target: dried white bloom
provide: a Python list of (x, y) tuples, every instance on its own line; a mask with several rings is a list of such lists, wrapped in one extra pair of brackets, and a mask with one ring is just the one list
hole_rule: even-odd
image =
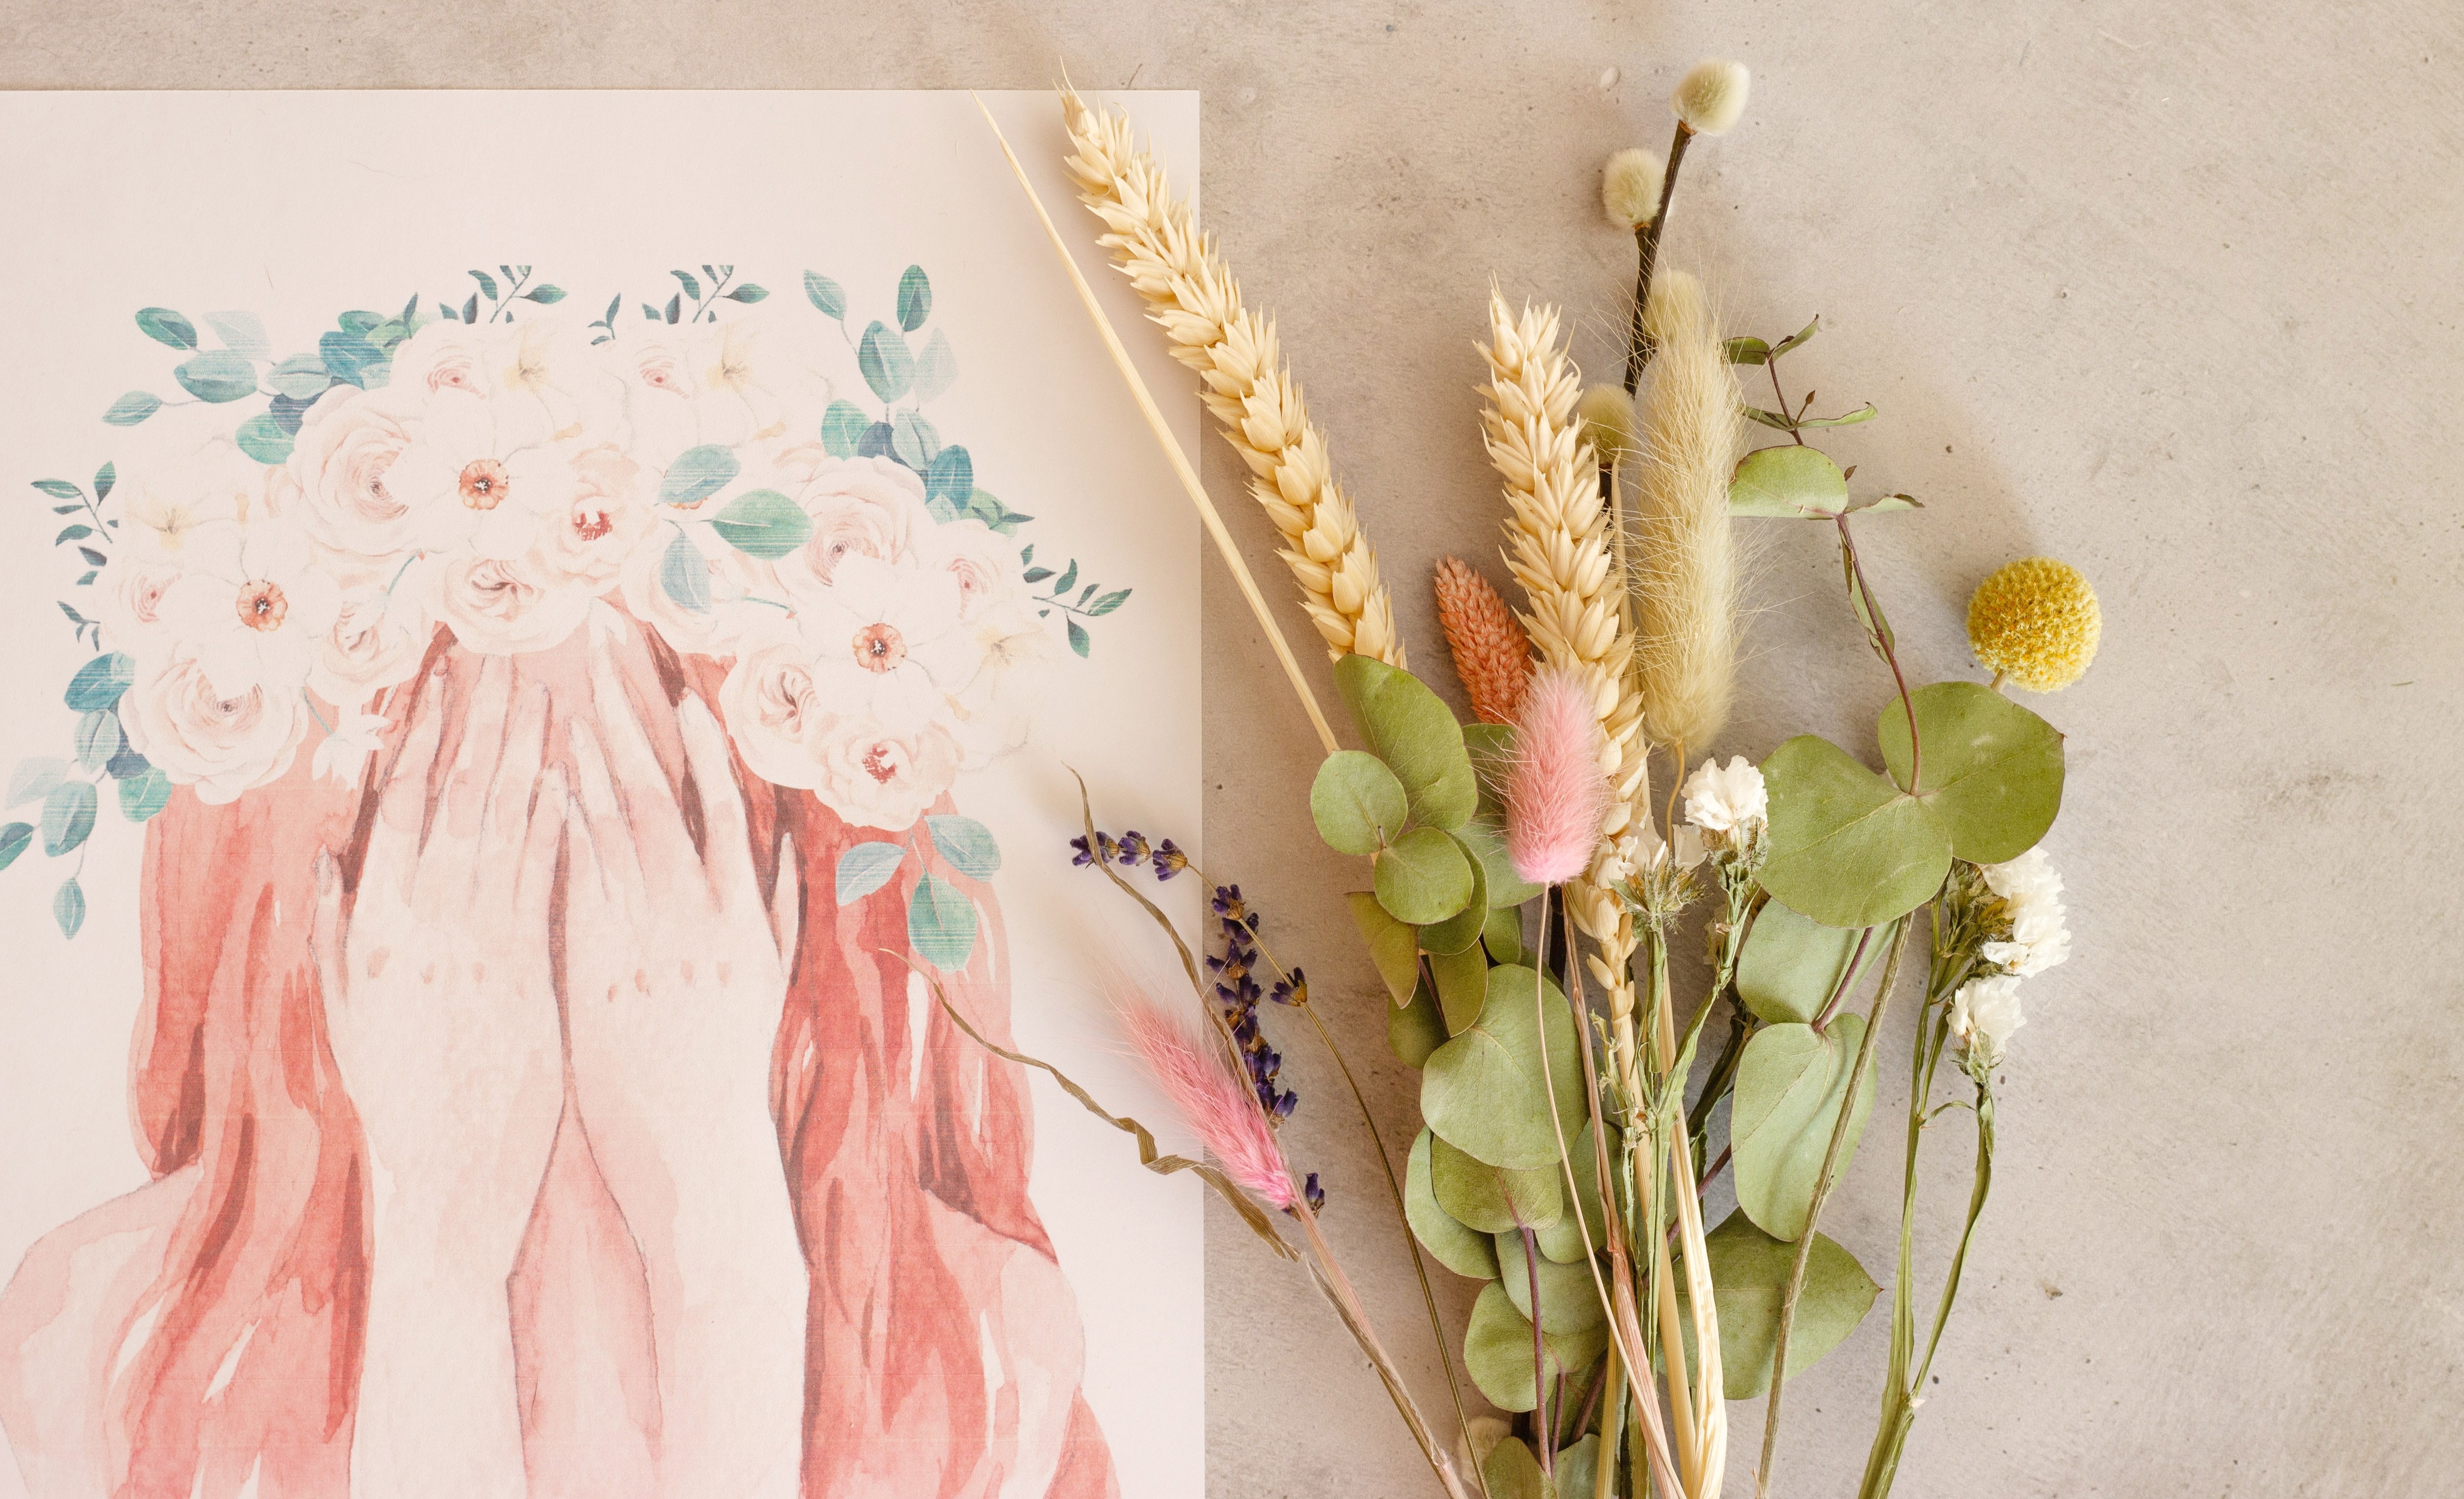
[(1724, 768), (1715, 759), (1705, 761), (1683, 784), (1685, 822), (1705, 833), (1706, 841), (1716, 846), (1726, 842), (1749, 843), (1769, 819), (1768, 790), (1761, 771), (1741, 756), (1733, 756)]
[(2062, 880), (2040, 847), (2006, 863), (1981, 868), (1988, 888), (2002, 901), (2010, 925), (2008, 939), (1987, 941), (1980, 946), (1980, 957), (2016, 978), (2032, 977), (2064, 961), (2069, 955), (2070, 939), (2062, 898)]
[(1741, 116), (1748, 100), (1750, 73), (1743, 64), (1708, 58), (1695, 66), (1681, 82), (1672, 99), (1672, 110), (1688, 130), (1697, 134), (1719, 136), (1732, 127)]
[(2013, 1033), (2024, 1024), (2015, 977), (1995, 976), (1972, 980), (1955, 993), (1950, 1018), (1951, 1032), (1965, 1045), (1972, 1065), (1986, 1069), (1999, 1064)]
[(1639, 452), (1637, 415), (1634, 399), (1617, 385), (1604, 384), (1586, 388), (1576, 409), (1586, 436), (1603, 460), (1616, 461), (1618, 455)]
[(1649, 224), (1657, 215), (1665, 169), (1664, 161), (1656, 153), (1643, 147), (1631, 147), (1613, 153), (1603, 170), (1602, 200), (1607, 218), (1613, 226), (1631, 231)]

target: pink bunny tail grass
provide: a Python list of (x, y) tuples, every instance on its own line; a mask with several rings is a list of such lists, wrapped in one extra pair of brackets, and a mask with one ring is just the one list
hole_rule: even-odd
[(1509, 860), (1527, 881), (1553, 887), (1580, 874), (1591, 863), (1608, 808), (1608, 785), (1600, 765), (1602, 735), (1590, 688), (1578, 674), (1551, 667), (1532, 675), (1520, 710), (1515, 746), (1504, 790)]
[(1169, 1099), (1231, 1180), (1253, 1197), (1279, 1210), (1289, 1210), (1296, 1197), (1282, 1151), (1246, 1084), (1182, 1025), (1144, 999), (1125, 998), (1118, 1006), (1133, 1047)]

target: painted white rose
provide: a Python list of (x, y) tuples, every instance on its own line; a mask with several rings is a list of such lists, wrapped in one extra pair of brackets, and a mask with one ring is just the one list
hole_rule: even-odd
[(927, 508), (924, 484), (912, 471), (887, 457), (833, 458), (816, 444), (799, 444), (785, 458), (777, 487), (795, 500), (812, 521), (812, 535), (803, 544), (773, 563), (781, 586), (798, 600), (829, 587), (843, 559), (856, 555), (884, 562), (901, 562), (939, 530)]
[(754, 772), (777, 785), (811, 789), (821, 784), (822, 771), (813, 749), (831, 717), (820, 705), (801, 644), (790, 632), (774, 631), (767, 639), (746, 644), (720, 688), (720, 708), (741, 757)]
[(530, 408), (549, 431), (569, 437), (590, 432), (605, 438), (613, 436), (624, 400), (619, 380), (568, 319), (553, 315), (529, 317), (518, 322), (467, 324), (451, 320), (428, 323), (393, 351), (389, 386), (438, 395), (450, 391)]
[(962, 754), (962, 768), (974, 769), (1023, 746), (1029, 737), (1036, 709), (1045, 698), (1051, 668), (1061, 657), (1048, 628), (1027, 608), (1006, 601), (983, 608), (961, 627), (974, 636), (977, 668), (974, 675), (952, 694), (951, 729)]
[(231, 436), (228, 416), (209, 407), (167, 412), (115, 458), (112, 498), (124, 521), (118, 534), (120, 560), (178, 562), (191, 537), (216, 527), (236, 527), (265, 517), (273, 507), (267, 492), (271, 470), (240, 450)]
[(713, 445), (732, 449), (781, 437), (803, 437), (817, 433), (832, 387), (824, 370), (826, 352), (809, 320), (754, 313), (718, 323), (658, 324), (601, 347), (621, 382), (633, 453), (648, 466), (663, 474), (678, 454), (691, 448)]
[(540, 563), (550, 578), (584, 586), (595, 595), (615, 584), (634, 551), (644, 544), (655, 523), (641, 465), (613, 444), (597, 444), (572, 452), (569, 462), (574, 487), (561, 513), (543, 518), (538, 545)]
[(287, 523), (261, 521), (245, 529), (219, 526), (193, 536), (185, 546), (182, 574), (165, 589), (157, 609), (174, 653), (194, 661), (220, 697), (236, 700), (259, 686), (296, 697), (307, 681), (319, 640), (332, 627), (341, 610), (341, 592), (330, 574), (320, 567), (305, 537)]
[[(410, 575), (399, 579), (391, 590), (366, 584), (344, 598), (333, 625), (319, 640), (307, 685), (319, 698), (344, 711), (364, 704), (377, 693), (415, 676), (434, 637), (435, 626), (426, 606), (431, 583), (415, 568)], [(422, 565), (432, 568), (440, 564), (432, 560)]]
[(183, 649), (153, 664), (141, 661), (136, 678), (121, 699), (120, 713), (129, 743), (176, 783), (193, 785), (200, 800), (212, 805), (231, 802), (248, 790), (279, 779), (291, 766), (308, 723), (306, 705), (297, 689), (256, 684), (233, 694), (217, 689), (194, 654)]
[(940, 724), (924, 724), (901, 731), (861, 718), (832, 719), (813, 739), (810, 750), (819, 773), (813, 789), (818, 798), (848, 823), (895, 833), (909, 828), (952, 786), (958, 769), (959, 750)]
[(554, 581), (531, 559), (496, 559), (465, 552), (440, 560), (431, 576), (429, 607), (467, 649), (487, 654), (516, 654), (550, 649), (567, 639), (587, 616), (593, 596), (588, 587)]
[(420, 542), (418, 514), (397, 489), (393, 471), (422, 430), (429, 395), (423, 387), (381, 387), (373, 392), (338, 385), (319, 397), (304, 415), (287, 467), (297, 496), (296, 517), (307, 535), (329, 553), (337, 576), (351, 582), (385, 576)]

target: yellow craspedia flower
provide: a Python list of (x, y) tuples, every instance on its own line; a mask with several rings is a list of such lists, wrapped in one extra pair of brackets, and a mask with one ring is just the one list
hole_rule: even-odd
[(2079, 680), (2094, 658), (2101, 639), (2101, 610), (2093, 588), (2077, 569), (2058, 560), (2037, 557), (2012, 562), (1989, 576), (1972, 594), (1968, 614), (1968, 635), (1979, 662), (2021, 688), (2039, 693), (2056, 692)]

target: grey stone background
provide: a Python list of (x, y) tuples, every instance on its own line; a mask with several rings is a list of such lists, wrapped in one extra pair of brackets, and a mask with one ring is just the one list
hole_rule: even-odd
[[(1960, 625), (1967, 590), (2005, 559), (2048, 551), (2085, 569), (2105, 606), (2104, 653), (2081, 686), (2035, 704), (2070, 734), (2070, 805), (2048, 844), (2069, 881), (2078, 956), (2032, 984), (2003, 1094), (1999, 1184), (1899, 1490), (1932, 1495), (2431, 1495), (2464, 1488), (2464, 1268), (2458, 882), (2447, 849), (2464, 824), (2464, 530), (2456, 490), (2464, 229), (2464, 11), (2436, 0), (2330, 8), (2289, 0), (1653, 4), (161, 4), (0, 0), (0, 84), (14, 87), (1036, 87), (1051, 81), (1202, 89), (1207, 214), (1254, 302), (1271, 309), (1382, 558), (1418, 660), (1446, 683), (1425, 580), (1447, 552), (1494, 565), (1498, 500), (1475, 436), (1476, 338), (1487, 285), (1567, 305), (1586, 365), (1609, 368), (1632, 246), (1598, 217), (1595, 172), (1612, 147), (1666, 142), (1666, 91), (1699, 55), (1733, 55), (1755, 70), (1753, 104), (1732, 136), (1697, 144), (1669, 233), (1667, 259), (1711, 279), (1740, 330), (1777, 336), (1820, 312), (1827, 328), (1791, 371), (1838, 408), (1871, 398), (1884, 414), (1831, 445), (1865, 483), (1920, 495), (1928, 510), (1870, 522), (1863, 540), (1919, 676), (1969, 672)], [(1391, 1131), (1408, 1135), (1414, 1076), (1386, 1057), (1374, 984), (1335, 897), (1353, 876), (1312, 838), (1303, 800), (1315, 748), (1231, 588), (1209, 575), (1210, 859), (1266, 907), (1276, 947), (1308, 962)], [(1433, 1493), (1372, 1379), (1314, 1296), (1224, 1221), (1209, 1238), (1211, 1491), (1243, 1497)], [(1887, 690), (1841, 609), (1822, 536), (1767, 525), (1741, 709), (1720, 750), (1756, 756), (1802, 729), (1862, 744)], [(1330, 1069), (1294, 1035), (1285, 1047), (1305, 1103), (1288, 1138), (1336, 1194), (1331, 1229), (1433, 1403), (1444, 1397), (1375, 1169)], [(1782, 1492), (1850, 1493), (1877, 1408), (1886, 1327), (1881, 1313), (1790, 1392)], [(1894, 1244), (1901, 1034), (1871, 1133), (1825, 1224), (1879, 1271)], [(1927, 1287), (1965, 1197), (1965, 1128), (1954, 1120), (1925, 1172)], [(1735, 1407), (1731, 1493), (1748, 1491), (1761, 1407)], [(1236, 467), (1210, 438), (1205, 474), (1232, 508)], [(1232, 509), (1269, 580), (1264, 520)]]

